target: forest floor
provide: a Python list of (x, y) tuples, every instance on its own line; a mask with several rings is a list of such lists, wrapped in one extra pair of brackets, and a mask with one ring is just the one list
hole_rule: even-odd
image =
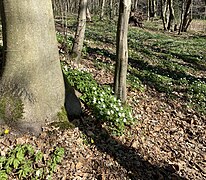
[[(205, 34), (183, 34), (181, 37), (171, 33), (166, 34), (153, 29), (148, 24), (148, 28), (142, 29), (132, 27), (129, 36), (130, 53), (128, 70), (130, 75), (128, 86), (128, 98), (127, 103), (132, 107), (134, 115), (139, 118), (137, 124), (126, 128), (124, 135), (120, 136), (114, 136), (108, 133), (102, 124), (98, 123), (89, 108), (85, 105), (83, 121), (75, 118), (70, 128), (65, 129), (50, 127), (45, 127), (43, 132), (40, 137), (36, 137), (29, 135), (17, 135), (10, 130), (10, 134), (3, 134), (0, 138), (0, 150), (2, 154), (19, 144), (28, 143), (48, 154), (56, 147), (63, 147), (65, 150), (65, 156), (54, 175), (52, 179), (65, 179), (118, 180), (128, 179), (137, 180), (188, 179), (201, 180), (206, 179), (206, 119), (205, 112), (206, 68), (205, 39)], [(113, 83), (114, 69), (115, 42), (114, 37), (115, 24), (106, 26), (103, 22), (88, 25), (84, 49), (84, 56), (78, 68), (90, 72), (98, 83), (103, 85)], [(201, 86), (200, 90), (195, 89), (200, 95), (196, 97), (194, 93), (188, 97), (184, 93), (188, 94), (194, 91), (193, 86)], [(138, 77), (140, 85), (132, 83), (134, 77)], [(73, 27), (68, 31), (73, 35)], [(104, 26), (107, 30), (108, 34), (101, 33), (106, 32)], [(9, 127), (0, 127), (6, 129)], [(198, 106), (195, 104), (200, 102)]]

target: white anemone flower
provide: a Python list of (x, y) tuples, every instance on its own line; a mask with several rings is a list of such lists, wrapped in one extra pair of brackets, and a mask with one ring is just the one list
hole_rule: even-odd
[(119, 111), (119, 108), (115, 106), (116, 107), (114, 107), (116, 111)]

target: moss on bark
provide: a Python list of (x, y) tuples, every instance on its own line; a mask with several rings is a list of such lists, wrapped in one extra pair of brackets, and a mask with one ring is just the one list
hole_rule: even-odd
[(51, 123), (51, 125), (59, 128), (62, 130), (71, 129), (71, 128), (75, 128), (75, 125), (70, 122), (69, 121), (67, 113), (65, 107), (62, 107), (61, 111), (59, 112), (58, 112), (57, 116), (59, 121)]
[(16, 97), (11, 94), (7, 93), (8, 94), (1, 95), (0, 98), (0, 120), (5, 122), (8, 123), (12, 123), (17, 121), (23, 117), (23, 104), (20, 98)]

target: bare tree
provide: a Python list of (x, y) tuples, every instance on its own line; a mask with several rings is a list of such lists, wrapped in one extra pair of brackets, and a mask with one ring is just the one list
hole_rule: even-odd
[(100, 20), (103, 20), (105, 8), (105, 0), (102, 0), (101, 3), (101, 9)]
[(168, 0), (168, 12), (169, 10), (168, 15), (167, 30), (169, 31), (170, 30), (174, 30), (174, 25), (175, 17), (173, 4), (173, 0)]
[(128, 57), (128, 44), (127, 42), (128, 26), (129, 17), (131, 5), (131, 0), (120, 0), (119, 11), (119, 15), (117, 33), (117, 40), (116, 57), (115, 76), (114, 89), (115, 95), (124, 103), (126, 100), (127, 95), (126, 88), (126, 77), (127, 73)]
[(86, 13), (86, 18), (88, 22), (92, 22), (92, 19), (90, 11), (88, 7), (87, 6)]
[(133, 8), (136, 12), (138, 10), (138, 6), (139, 0), (134, 0), (134, 3)]
[(171, 31), (176, 30), (176, 27), (174, 7), (173, 0), (160, 0), (160, 2), (161, 10), (160, 8), (161, 13), (161, 17), (163, 24), (164, 31), (165, 30), (169, 30), (167, 31), (173, 30)]
[(76, 30), (74, 42), (71, 55), (72, 59), (77, 63), (79, 63), (83, 46), (84, 37), (86, 25), (86, 18), (87, 4), (87, 0), (80, 0), (79, 4), (78, 21), (77, 29)]
[(190, 16), (189, 18), (189, 16), (191, 9), (192, 0), (186, 0), (185, 5), (186, 5), (185, 9), (184, 7), (181, 8), (184, 8), (183, 17), (183, 19), (181, 27), (181, 32), (186, 32), (188, 27), (189, 27), (190, 24), (192, 20)]
[(163, 25), (164, 30), (166, 31), (167, 30), (166, 25), (165, 12), (165, 1), (164, 0), (160, 0), (160, 6), (161, 10), (160, 8), (161, 13), (161, 17)]
[(147, 1), (147, 19), (149, 22), (150, 19), (150, 14), (151, 16), (150, 12), (150, 8), (151, 4), (150, 2), (152, 1), (148, 0)]
[(109, 12), (110, 20), (113, 19), (113, 0), (110, 0), (109, 3), (109, 9), (110, 7)]
[(149, 21), (151, 17), (152, 18), (156, 17), (157, 7), (157, 6), (156, 2), (157, 4), (156, 0), (148, 0), (147, 2), (147, 6), (148, 12), (147, 13), (148, 19)]

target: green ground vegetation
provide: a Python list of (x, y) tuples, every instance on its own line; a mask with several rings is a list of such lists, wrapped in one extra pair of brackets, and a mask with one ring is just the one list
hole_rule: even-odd
[(34, 180), (41, 179), (52, 179), (53, 172), (55, 172), (58, 164), (60, 163), (64, 156), (64, 149), (62, 148), (57, 147), (52, 152), (51, 150), (50, 155), (48, 159), (45, 159), (44, 154), (44, 153), (38, 150), (34, 147), (28, 144), (21, 144), (23, 145), (18, 144), (14, 148), (9, 150), (4, 156), (0, 156), (0, 179), (3, 180), (7, 180), (9, 176), (12, 177), (17, 177), (20, 179), (30, 179)]
[[(205, 34), (191, 33), (185, 33), (181, 35), (177, 35), (177, 33), (169, 33), (159, 30), (159, 25), (153, 22), (154, 29), (151, 28), (152, 23), (145, 24), (145, 28), (143, 29), (130, 26), (128, 34), (129, 54), (128, 79), (128, 85), (136, 89), (143, 90), (145, 86), (151, 87), (162, 93), (164, 93), (170, 98), (178, 98), (184, 101), (188, 107), (192, 108), (201, 113), (205, 114), (206, 112), (205, 108), (206, 104), (206, 80), (205, 76), (206, 64), (206, 53), (205, 46), (206, 48)], [(83, 55), (86, 56), (91, 54), (95, 54), (100, 56), (104, 56), (112, 60), (109, 62), (103, 62), (101, 58), (97, 58), (93, 59), (96, 65), (101, 68), (106, 68), (114, 71), (113, 67), (115, 60), (116, 22), (108, 21), (96, 21), (94, 17), (93, 23), (88, 23), (86, 28)], [(73, 38), (69, 37), (69, 47), (71, 47), (72, 39)], [(71, 19), (71, 24), (75, 22), (73, 16)], [(70, 31), (73, 32), (75, 28), (71, 28)]]

